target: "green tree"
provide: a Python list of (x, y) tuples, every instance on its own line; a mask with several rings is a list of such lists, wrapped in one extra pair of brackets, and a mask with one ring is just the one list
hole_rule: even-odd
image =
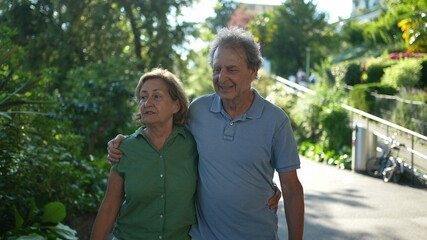
[(214, 9), (215, 14), (213, 17), (209, 17), (206, 19), (206, 23), (208, 27), (213, 33), (217, 33), (221, 28), (226, 27), (230, 19), (230, 15), (237, 9), (239, 5), (237, 2), (230, 0), (218, 0), (218, 1)]
[[(424, 11), (418, 10), (419, 11), (414, 11), (410, 18), (405, 19), (401, 20), (398, 24), (403, 33), (402, 36), (407, 46), (407, 50), (410, 52), (415, 52), (419, 51), (423, 52), (427, 51), (427, 11), (425, 10)], [(427, 4), (425, 1), (422, 10), (427, 8)]]
[[(17, 214), (27, 216), (32, 214), (29, 198), (33, 198), (39, 204), (44, 204), (50, 201), (60, 201), (66, 204), (70, 209), (70, 218), (83, 213), (96, 210), (101, 194), (99, 185), (103, 182), (99, 179), (101, 168), (94, 168), (94, 162), (80, 155), (83, 147), (83, 137), (79, 135), (70, 127), (71, 123), (60, 119), (61, 113), (56, 97), (48, 93), (45, 89), (49, 88), (55, 78), (55, 70), (50, 68), (31, 73), (25, 71), (21, 63), (25, 61), (25, 51), (20, 47), (13, 44), (12, 40), (16, 33), (2, 26), (0, 37), (0, 141), (1, 148), (0, 153), (0, 194), (2, 201), (0, 208), (0, 238), (9, 239), (3, 236), (7, 231), (19, 226), (14, 225)], [(38, 226), (28, 226), (34, 224), (25, 222), (25, 226), (34, 229)]]
[(268, 14), (255, 18), (251, 25), (254, 34), (263, 44), (264, 56), (272, 61), (272, 69), (275, 73), (285, 76), (293, 74), (300, 68), (305, 69), (307, 53), (308, 47), (310, 53), (311, 65), (318, 63), (326, 56), (334, 42), (332, 29), (327, 25), (325, 13), (316, 11), (316, 5), (311, 1), (306, 2), (303, 0), (289, 0), (282, 5), (274, 8), (272, 17)]
[(194, 30), (191, 23), (183, 22), (178, 21), (177, 17), (181, 15), (182, 8), (190, 6), (194, 0), (153, 0), (149, 1), (143, 0), (114, 0), (120, 7), (120, 9), (124, 9), (124, 13), (131, 26), (134, 56), (140, 61), (140, 65), (143, 70), (154, 68), (160, 65), (171, 70), (175, 61), (181, 61), (180, 56), (176, 53), (176, 48), (182, 45), (187, 35), (191, 35)]
[(58, 88), (62, 91), (62, 84), (69, 70), (76, 66), (81, 66), (91, 62), (99, 62), (111, 57), (134, 58), (138, 60), (139, 69), (143, 71), (160, 65), (170, 69), (178, 62), (182, 61), (179, 54), (178, 49), (186, 39), (186, 36), (194, 34), (192, 24), (177, 20), (183, 7), (190, 6), (194, 0), (152, 0), (148, 1), (144, 0), (135, 1), (125, 0), (104, 1), (100, 0), (75, 1), (61, 0), (55, 1), (51, 0), (15, 0), (0, 2), (0, 24), (8, 26), (17, 32), (13, 42), (25, 47), (27, 60), (23, 64), (31, 71), (48, 67), (57, 67), (57, 81), (51, 90)]
[(48, 67), (54, 67), (58, 69), (58, 82), (51, 87), (61, 87), (61, 80), (65, 79), (66, 72), (75, 65), (83, 65), (88, 62), (101, 60), (110, 55), (122, 54), (124, 46), (126, 46), (129, 36), (123, 28), (123, 24), (120, 20), (120, 8), (109, 1), (92, 0), (88, 1), (69, 1), (65, 0), (51, 1), (18, 1), (3, 1), (0, 5), (0, 18), (1, 25), (6, 25), (18, 33), (13, 39), (16, 44), (25, 47), (26, 59), (23, 64), (28, 71), (35, 71)]

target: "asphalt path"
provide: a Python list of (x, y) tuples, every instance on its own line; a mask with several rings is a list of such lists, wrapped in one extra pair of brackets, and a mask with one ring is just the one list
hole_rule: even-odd
[[(303, 186), (305, 198), (305, 220), (304, 239), (309, 240), (313, 239), (317, 240), (326, 239), (330, 240), (355, 239), (359, 240), (368, 239), (392, 240), (421, 239), (427, 239), (427, 190), (423, 188), (417, 188), (406, 184), (386, 183), (379, 179), (347, 170), (343, 170), (307, 159), (302, 158), (301, 169), (298, 170), (298, 175)], [(281, 240), (288, 239), (286, 221), (283, 210), (283, 198), (279, 207), (279, 236)]]

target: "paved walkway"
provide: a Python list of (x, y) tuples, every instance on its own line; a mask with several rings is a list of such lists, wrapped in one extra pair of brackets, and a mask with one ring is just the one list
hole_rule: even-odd
[[(305, 194), (305, 221), (304, 240), (319, 240), (326, 239), (330, 240), (355, 239), (359, 240), (368, 239), (402, 240), (411, 239), (427, 239), (427, 190), (393, 183), (386, 183), (379, 179), (346, 170), (340, 170), (334, 167), (303, 158), (302, 167), (298, 172)], [(281, 240), (287, 239), (287, 231), (286, 222), (283, 211), (283, 202), (281, 202), (279, 216), (279, 234)]]

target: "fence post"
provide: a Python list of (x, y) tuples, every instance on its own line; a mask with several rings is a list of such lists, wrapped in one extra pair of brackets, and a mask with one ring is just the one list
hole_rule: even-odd
[[(415, 176), (414, 163), (414, 153), (415, 152), (411, 151), (411, 185), (414, 185), (415, 183), (415, 179), (413, 178), (415, 178), (414, 174)], [(412, 134), (411, 139), (411, 149), (414, 149), (414, 137)]]

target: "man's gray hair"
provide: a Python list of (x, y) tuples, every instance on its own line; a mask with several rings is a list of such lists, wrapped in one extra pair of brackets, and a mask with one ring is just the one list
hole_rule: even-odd
[(253, 35), (247, 31), (241, 28), (237, 27), (233, 27), (229, 28), (222, 28), (218, 33), (215, 39), (212, 43), (210, 48), (209, 57), (209, 63), (212, 68), (213, 66), (213, 56), (215, 52), (218, 48), (244, 48), (246, 55), (248, 68), (253, 69), (259, 70), (261, 68), (263, 59), (261, 55), (260, 49), (260, 45), (256, 42)]

